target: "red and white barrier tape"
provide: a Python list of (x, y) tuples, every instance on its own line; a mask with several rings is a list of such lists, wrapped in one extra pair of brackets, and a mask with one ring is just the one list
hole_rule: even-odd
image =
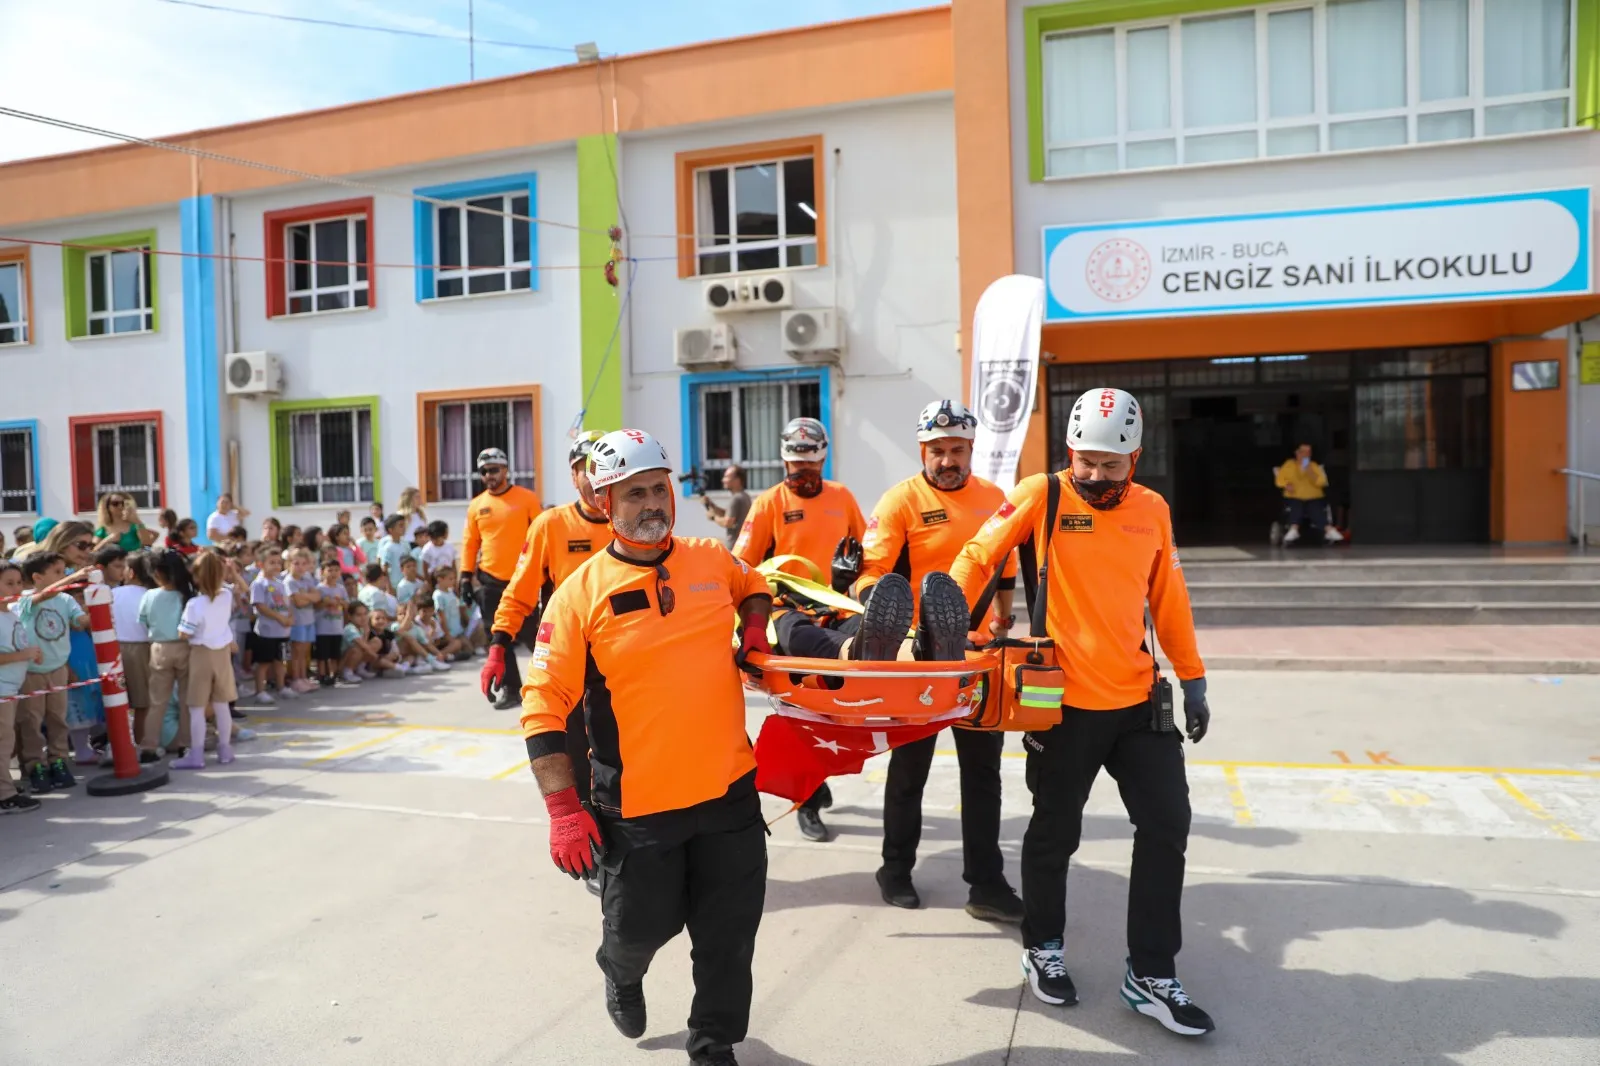
[(108, 677), (114, 676), (120, 681), (123, 675), (119, 672), (113, 675), (109, 673), (103, 677), (98, 677), (69, 683), (64, 685), (52, 686), (10, 696), (0, 696), (0, 703), (15, 702), (26, 699), (100, 684)]

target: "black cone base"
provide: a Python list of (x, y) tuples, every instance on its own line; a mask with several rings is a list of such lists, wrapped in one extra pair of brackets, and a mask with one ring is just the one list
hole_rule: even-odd
[(149, 764), (141, 767), (138, 775), (126, 778), (117, 778), (114, 773), (103, 774), (87, 780), (85, 788), (88, 794), (94, 796), (123, 796), (152, 790), (168, 785), (170, 778), (167, 768), (159, 764)]

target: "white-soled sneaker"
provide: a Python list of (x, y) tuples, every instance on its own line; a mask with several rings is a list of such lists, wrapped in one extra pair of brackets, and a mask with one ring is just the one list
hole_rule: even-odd
[(286, 685), (278, 689), (278, 699), (296, 700), (301, 698), (301, 693), (297, 692), (293, 687)]
[(1133, 974), (1131, 967), (1126, 972), (1120, 995), (1130, 1009), (1153, 1018), (1170, 1031), (1187, 1036), (1199, 1036), (1213, 1031), (1216, 1025), (1209, 1015), (1192, 1001), (1176, 978), (1141, 978)]
[(253, 700), (256, 704), (265, 705), (275, 705), (277, 701), (270, 691), (262, 691), (254, 695)]
[(1025, 948), (1022, 957), (1022, 968), (1030, 989), (1039, 1001), (1052, 1005), (1075, 1005), (1078, 1001), (1075, 986), (1064, 964), (1063, 943), (1059, 940), (1049, 940), (1034, 948)]

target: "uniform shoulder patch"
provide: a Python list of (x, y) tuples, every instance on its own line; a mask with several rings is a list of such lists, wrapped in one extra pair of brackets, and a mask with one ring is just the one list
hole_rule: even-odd
[(1004, 519), (1015, 513), (1016, 507), (1008, 498), (995, 513), (994, 517)]
[(1089, 514), (1063, 514), (1060, 518), (1059, 527), (1062, 532), (1092, 532), (1094, 528), (1094, 516)]

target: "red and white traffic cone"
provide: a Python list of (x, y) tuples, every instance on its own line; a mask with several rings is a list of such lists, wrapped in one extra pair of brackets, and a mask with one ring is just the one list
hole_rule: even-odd
[(170, 779), (167, 769), (158, 763), (142, 767), (133, 739), (131, 717), (124, 683), (122, 663), (112, 615), (112, 592), (97, 569), (89, 573), (84, 592), (84, 601), (90, 621), (101, 686), (108, 735), (113, 755), (113, 772), (88, 779), (85, 790), (92, 796), (115, 796), (147, 791), (166, 785)]

